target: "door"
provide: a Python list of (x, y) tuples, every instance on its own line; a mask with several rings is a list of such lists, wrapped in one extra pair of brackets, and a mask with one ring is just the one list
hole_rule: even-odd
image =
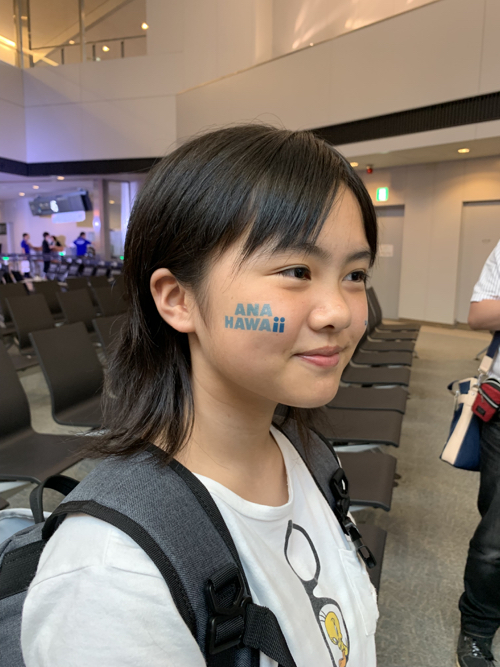
[(374, 288), (380, 303), (384, 318), (398, 319), (403, 234), (404, 216), (404, 205), (399, 206), (380, 206), (375, 208), (379, 227), (379, 249), (378, 256), (372, 271), (370, 283)]
[(457, 288), (456, 321), (463, 323), (467, 322), (471, 296), (484, 264), (487, 258), (500, 239), (500, 201), (485, 201), (481, 202), (463, 202), (459, 260)]

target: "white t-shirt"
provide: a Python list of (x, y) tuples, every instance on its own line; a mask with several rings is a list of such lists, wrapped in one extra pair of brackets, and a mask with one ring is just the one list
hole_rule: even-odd
[[(471, 302), (479, 302), (485, 300), (500, 300), (500, 240), (489, 256), (484, 265), (479, 278), (472, 293)], [(500, 354), (497, 353), (490, 371), (489, 375), (500, 380)]]
[[(91, 667), (98, 664), (107, 667), (203, 667), (205, 662), (197, 644), (176, 609), (167, 585), (152, 561), (132, 539), (115, 527), (89, 516), (77, 515), (65, 520), (45, 548), (24, 605), (22, 624), (22, 648), (26, 667)], [(365, 569), (300, 457), (285, 436), (272, 427), (272, 433), (282, 451), (287, 471), (289, 499), (285, 505), (278, 507), (263, 506), (245, 500), (213, 480), (198, 476), (211, 493), (234, 539), (246, 573), (254, 602), (268, 607), (274, 611), (298, 667), (347, 667), (376, 667), (374, 635), (378, 616), (375, 592)], [(275, 667), (276, 663), (261, 653), (261, 667)]]

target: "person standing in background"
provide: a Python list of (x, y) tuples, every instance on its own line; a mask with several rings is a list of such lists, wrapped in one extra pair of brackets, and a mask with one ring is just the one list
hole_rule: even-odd
[(23, 250), (24, 254), (29, 255), (31, 250), (38, 250), (31, 244), (30, 240), (30, 236), (28, 233), (24, 233), (22, 237), (21, 246)]
[(50, 265), (50, 260), (51, 246), (49, 242), (50, 236), (48, 232), (43, 233), (42, 250), (44, 263), (43, 268), (44, 274), (46, 275), (49, 269)]
[[(493, 667), (495, 663), (491, 650), (492, 640), (500, 625), (500, 415), (498, 411), (489, 422), (481, 422), (481, 444), (480, 485), (478, 503), (481, 520), (470, 542), (464, 577), (464, 592), (460, 598), (461, 628), (457, 651), (457, 663), (459, 667)], [(500, 330), (500, 241), (486, 261), (472, 294), (468, 322), (471, 329), (495, 331)], [(500, 355), (496, 354), (489, 376), (500, 380)]]
[(29, 258), (31, 250), (36, 251), (41, 249), (33, 246), (30, 241), (30, 236), (28, 233), (24, 233), (22, 237), (21, 245), (23, 252), (26, 257), (25, 261), (20, 263), (22, 267), (21, 269), (25, 277), (30, 278), (30, 267)]
[(81, 232), (78, 238), (73, 242), (76, 247), (77, 252), (77, 256), (80, 257), (86, 255), (88, 246), (91, 245), (91, 242), (87, 240), (85, 232)]
[(52, 240), (51, 251), (57, 254), (63, 251), (65, 247), (61, 242), (56, 236), (52, 235)]

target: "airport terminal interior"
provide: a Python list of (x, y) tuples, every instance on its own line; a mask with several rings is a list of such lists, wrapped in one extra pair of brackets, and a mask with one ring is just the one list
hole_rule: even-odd
[[(500, 240), (500, 2), (493, 0), (8, 0), (0, 4), (0, 510), (30, 507), (31, 479), (61, 473), (83, 480), (97, 463), (66, 448), (66, 438), (103, 429), (100, 397), (114, 336), (129, 312), (123, 277), (127, 228), (135, 201), (155, 164), (187, 141), (219, 128), (253, 122), (289, 130), (306, 130), (338, 149), (362, 181), (374, 205), (379, 230), (377, 258), (369, 274), (367, 331), (341, 377), (338, 395), (323, 408), (316, 426), (337, 453), (349, 480), (352, 514), (379, 564), (369, 574), (378, 592), (379, 618), (375, 637), (378, 667), (455, 667), (464, 571), (469, 544), (480, 518), (477, 506), (480, 472), (456, 468), (440, 460), (456, 404), (449, 383), (476, 375), (493, 332), (468, 325), (471, 296), (485, 263)], [(51, 512), (62, 499), (59, 493), (47, 489), (44, 509)], [(491, 648), (500, 662), (500, 631)]]

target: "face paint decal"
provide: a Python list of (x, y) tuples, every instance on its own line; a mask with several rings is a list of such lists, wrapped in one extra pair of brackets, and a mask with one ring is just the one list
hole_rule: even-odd
[[(270, 304), (263, 304), (261, 308), (258, 303), (254, 304), (246, 304), (246, 310), (243, 303), (238, 303), (235, 312), (234, 316), (225, 316), (225, 328), (258, 331), (265, 331), (277, 333), (284, 333), (285, 327), (285, 318), (275, 316), (271, 322), (273, 315)], [(248, 317), (235, 317), (240, 315)], [(261, 317), (254, 317), (259, 315)]]

